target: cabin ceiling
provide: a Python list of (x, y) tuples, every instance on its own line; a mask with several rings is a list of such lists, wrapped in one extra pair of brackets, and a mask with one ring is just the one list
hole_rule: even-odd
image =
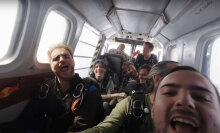
[(200, 27), (212, 22), (217, 18), (220, 18), (220, 1), (218, 0), (67, 0), (75, 9), (79, 11), (81, 15), (85, 18), (87, 22), (107, 36), (107, 38), (114, 34), (118, 34), (121, 37), (128, 37), (128, 35), (143, 35), (146, 37), (154, 37), (160, 40), (164, 43), (167, 41), (175, 39), (183, 35), (193, 31)]

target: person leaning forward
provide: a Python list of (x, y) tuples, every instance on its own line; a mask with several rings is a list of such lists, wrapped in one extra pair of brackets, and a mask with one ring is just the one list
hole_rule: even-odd
[(179, 66), (168, 72), (165, 76), (161, 81), (157, 90), (151, 112), (152, 112), (152, 118), (154, 122), (155, 133), (219, 133), (220, 131), (220, 101), (219, 94), (216, 87), (211, 83), (209, 79), (208, 79), (195, 69), (191, 67), (187, 66)]
[[(77, 73), (74, 73), (74, 68), (75, 64), (74, 62), (71, 48), (64, 44), (60, 44), (53, 47), (48, 51), (49, 60), (51, 69), (55, 76), (55, 78), (50, 80), (44, 84), (42, 86), (37, 94), (30, 102), (19, 117), (18, 120), (22, 126), (17, 128), (19, 130), (24, 130), (20, 132), (33, 132), (41, 133), (49, 132), (47, 133), (56, 132), (62, 133), (71, 132), (77, 132), (88, 128), (94, 126), (104, 119), (104, 112), (102, 104), (101, 97), (98, 86), (91, 81), (85, 80), (81, 78)], [(10, 127), (17, 133), (18, 132), (15, 127)], [(7, 132), (7, 129), (4, 130)]]

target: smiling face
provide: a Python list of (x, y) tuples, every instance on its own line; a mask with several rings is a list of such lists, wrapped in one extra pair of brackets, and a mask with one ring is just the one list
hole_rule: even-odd
[(139, 78), (140, 84), (143, 84), (144, 82), (147, 78), (147, 76), (149, 72), (147, 69), (140, 69), (139, 72)]
[(56, 48), (58, 49), (54, 49), (51, 54), (50, 66), (52, 71), (57, 77), (60, 80), (69, 80), (74, 74), (74, 61), (71, 55), (68, 50), (67, 50), (63, 48)]
[(152, 118), (154, 122), (155, 130), (156, 133), (214, 133), (220, 132), (220, 116), (219, 118), (220, 110), (219, 103), (217, 95), (213, 85), (203, 76), (200, 73), (187, 70), (179, 70), (168, 75), (161, 81), (158, 88), (153, 106), (151, 111), (152, 113)]
[(104, 65), (102, 64), (104, 63), (98, 62), (97, 62), (94, 67), (94, 70), (95, 78), (99, 81), (103, 80), (105, 75), (106, 69)]
[(126, 75), (127, 75), (132, 78), (135, 79), (138, 77), (138, 73), (135, 67), (133, 66), (135, 65), (129, 65), (128, 67), (127, 65), (126, 71)]

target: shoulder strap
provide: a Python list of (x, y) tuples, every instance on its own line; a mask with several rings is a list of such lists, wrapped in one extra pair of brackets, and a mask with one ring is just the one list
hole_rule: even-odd
[(97, 90), (98, 86), (97, 82), (95, 81), (96, 80), (90, 77), (86, 77), (88, 78), (84, 78), (82, 81), (82, 83), (77, 84), (74, 90), (73, 95), (73, 100), (72, 104), (71, 109), (74, 114), (77, 114), (77, 109), (80, 108), (83, 103), (84, 99), (85, 101), (86, 95), (86, 94), (94, 91)]
[(54, 88), (56, 83), (56, 76), (55, 78), (46, 80), (44, 82), (41, 86), (38, 92), (38, 98), (42, 100), (46, 99), (48, 96), (49, 91), (50, 91), (54, 90), (51, 88)]
[[(98, 90), (99, 88), (98, 82), (93, 78), (91, 77), (85, 77), (87, 78), (83, 78), (83, 84), (85, 85), (85, 89), (86, 87), (90, 93), (91, 92), (95, 90), (94, 89), (95, 86)], [(92, 87), (93, 85), (94, 87)]]
[(45, 84), (41, 86), (39, 92), (38, 98), (41, 99), (46, 99), (48, 95), (49, 91), (50, 88), (48, 84)]

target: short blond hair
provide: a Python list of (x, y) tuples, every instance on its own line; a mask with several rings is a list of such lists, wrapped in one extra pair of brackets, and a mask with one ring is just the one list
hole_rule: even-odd
[(51, 56), (52, 52), (56, 49), (61, 49), (62, 48), (68, 51), (73, 58), (73, 53), (71, 47), (66, 44), (58, 44), (56, 45), (51, 47), (48, 51), (48, 55), (49, 61), (50, 61), (52, 57)]

